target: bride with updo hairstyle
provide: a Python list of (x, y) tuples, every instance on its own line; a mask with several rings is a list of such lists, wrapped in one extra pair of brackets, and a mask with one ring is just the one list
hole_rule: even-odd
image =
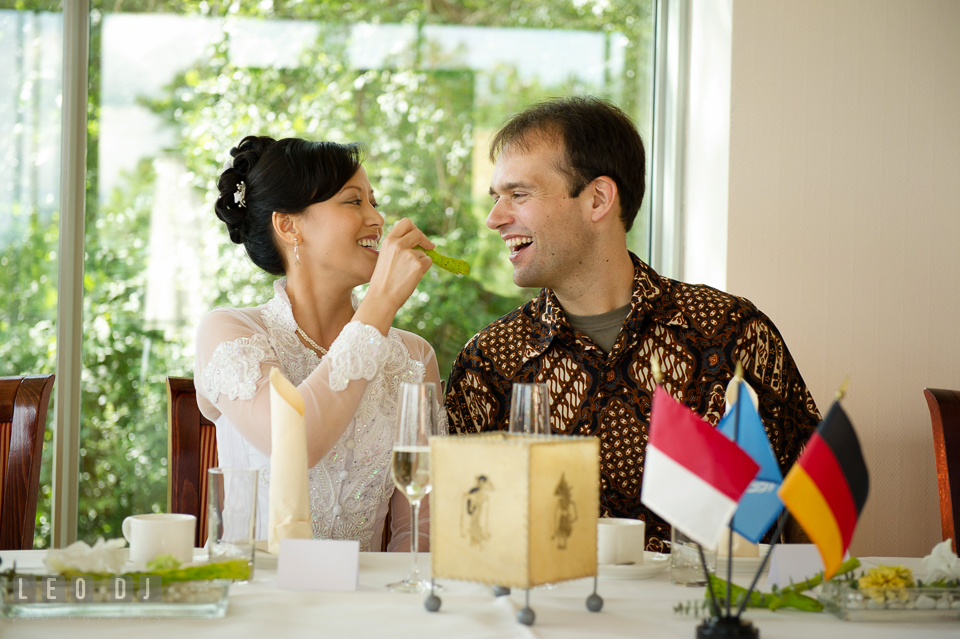
[[(384, 224), (357, 145), (249, 136), (232, 149), (233, 164), (220, 175), (216, 215), (223, 221), (233, 242), (243, 245), (253, 264), (271, 274), (286, 276), (274, 282), (274, 298), (254, 308), (217, 308), (199, 323), (194, 374), (200, 412), (215, 423), (220, 465), (261, 469), (256, 538), (267, 538), (271, 437), (269, 373), (276, 366), (296, 386), (304, 399), (310, 499), (314, 538), (359, 539), (361, 551), (380, 550), (388, 508), (392, 508), (389, 551), (410, 549), (410, 503), (393, 485), (389, 468), (401, 382), (441, 382), (434, 351), (422, 337), (390, 327), (397, 313), (433, 262), (415, 247), (434, 248), (434, 244), (408, 219), (403, 219), (381, 240)], [(361, 304), (353, 294), (355, 286), (370, 284)], [(425, 529), (420, 549), (429, 548)], [(430, 515), (424, 507), (421, 522)]]

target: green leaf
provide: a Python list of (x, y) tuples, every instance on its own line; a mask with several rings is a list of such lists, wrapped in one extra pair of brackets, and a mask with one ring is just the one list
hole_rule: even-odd
[(818, 612), (823, 610), (823, 605), (817, 600), (805, 595), (790, 591), (785, 591), (779, 599), (772, 605), (768, 605), (769, 610), (775, 610), (781, 607), (789, 607), (807, 611)]
[[(714, 594), (719, 601), (725, 601), (727, 585), (726, 581), (714, 575), (709, 575), (710, 581)], [(751, 594), (746, 607), (751, 608), (761, 608), (768, 607), (768, 602), (773, 595), (764, 595), (755, 589)], [(739, 606), (746, 594), (746, 589), (735, 584), (731, 584), (731, 605)], [(710, 600), (710, 594), (707, 590), (705, 599)]]

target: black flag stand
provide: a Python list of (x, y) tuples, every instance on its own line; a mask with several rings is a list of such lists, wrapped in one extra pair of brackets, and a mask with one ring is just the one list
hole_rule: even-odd
[[(772, 554), (774, 548), (782, 533), (786, 522), (789, 517), (789, 512), (785, 512), (778, 525), (773, 537), (770, 549), (764, 557), (751, 583), (738, 607), (736, 614), (731, 616), (728, 611), (725, 615), (720, 615), (712, 585), (709, 586), (714, 608), (717, 612), (716, 616), (705, 620), (697, 629), (697, 639), (719, 637), (727, 637), (759, 639), (759, 630), (750, 622), (741, 618), (742, 614), (753, 591)], [(706, 564), (704, 560), (704, 568), (706, 572)], [(726, 603), (730, 603), (729, 595)], [(729, 579), (728, 581), (728, 594), (729, 590)]]

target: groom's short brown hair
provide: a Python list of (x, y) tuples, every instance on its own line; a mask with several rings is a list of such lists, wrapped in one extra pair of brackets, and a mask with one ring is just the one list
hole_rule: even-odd
[(546, 100), (532, 105), (510, 118), (495, 134), (490, 147), (490, 158), (494, 163), (507, 146), (515, 145), (523, 151), (540, 139), (560, 140), (564, 146), (565, 166), (556, 167), (567, 176), (570, 197), (577, 197), (589, 183), (601, 175), (611, 178), (617, 185), (621, 206), (620, 217), (627, 232), (631, 229), (642, 202), (645, 190), (645, 152), (643, 142), (630, 117), (616, 105), (600, 98), (584, 96), (575, 96)]

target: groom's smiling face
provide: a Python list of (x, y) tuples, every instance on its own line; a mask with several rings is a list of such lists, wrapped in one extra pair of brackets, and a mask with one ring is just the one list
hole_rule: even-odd
[(490, 193), (495, 202), (486, 222), (488, 227), (499, 232), (510, 252), (509, 258), (514, 268), (513, 281), (520, 287), (544, 287), (555, 289), (562, 286), (570, 265), (576, 264), (585, 248), (583, 240), (588, 233), (589, 213), (585, 218), (584, 193), (572, 198), (567, 177), (561, 170), (566, 161), (562, 143), (540, 134), (529, 134), (537, 137), (508, 145), (498, 158), (491, 183)]

